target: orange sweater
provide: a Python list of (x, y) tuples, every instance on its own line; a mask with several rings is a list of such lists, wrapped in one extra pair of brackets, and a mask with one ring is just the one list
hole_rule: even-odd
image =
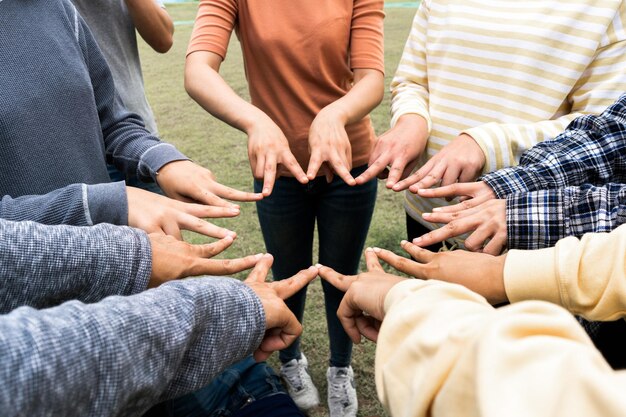
[[(373, 69), (384, 72), (383, 43), (383, 0), (322, 0), (308, 1), (286, 0), (201, 0), (188, 52), (209, 51), (225, 57), (231, 33), (235, 29), (242, 48), (245, 67), (252, 103), (267, 114), (282, 130), (289, 141), (291, 150), (305, 171), (309, 162), (308, 134), (311, 123), (321, 109), (345, 95), (351, 87), (353, 78), (352, 69), (361, 68)], [(352, 146), (354, 167), (367, 163), (375, 135), (370, 121), (368, 117), (346, 127)]]

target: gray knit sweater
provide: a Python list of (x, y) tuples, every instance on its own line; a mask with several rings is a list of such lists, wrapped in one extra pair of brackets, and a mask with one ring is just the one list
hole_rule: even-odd
[[(0, 162), (0, 195), (21, 196), (27, 194), (43, 194), (74, 183), (96, 184), (109, 182), (105, 161), (113, 162), (122, 172), (134, 173), (144, 181), (154, 180), (157, 170), (170, 161), (188, 159), (171, 145), (161, 142), (146, 130), (140, 117), (126, 110), (116, 92), (110, 71), (90, 32), (72, 4), (66, 0), (2, 0), (0, 4)], [(109, 206), (104, 208), (93, 207), (92, 211), (126, 221), (127, 216), (126, 199), (121, 187), (112, 186), (108, 192), (118, 196), (105, 203), (105, 199), (90, 198), (89, 204)]]
[(0, 219), (0, 370), (0, 415), (5, 416), (138, 416), (157, 402), (183, 395), (204, 386), (223, 369), (250, 354), (259, 345), (264, 332), (265, 318), (260, 301), (250, 289), (239, 281), (223, 278), (202, 278), (171, 282), (156, 289), (134, 294), (144, 289), (151, 270), (151, 254), (147, 236), (141, 231), (106, 224), (92, 227), (48, 226), (30, 222), (11, 222)]

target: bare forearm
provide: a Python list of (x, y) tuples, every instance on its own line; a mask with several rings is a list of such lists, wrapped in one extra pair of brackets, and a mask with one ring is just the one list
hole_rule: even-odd
[(382, 100), (384, 93), (384, 78), (383, 74), (376, 70), (364, 69), (355, 69), (354, 86), (345, 96), (325, 107), (322, 111), (329, 112), (334, 112), (340, 116), (345, 125), (357, 122), (370, 113)]
[(152, 0), (125, 0), (130, 14), (137, 30), (143, 39), (156, 51), (160, 53), (165, 53), (171, 48), (173, 41), (174, 25), (167, 11)]

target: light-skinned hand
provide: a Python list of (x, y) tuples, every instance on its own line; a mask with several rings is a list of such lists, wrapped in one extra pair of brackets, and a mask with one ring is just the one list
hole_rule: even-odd
[(407, 188), (395, 187), (398, 182), (408, 177), (416, 166), (418, 158), (424, 151), (428, 137), (428, 125), (424, 118), (415, 114), (407, 114), (399, 118), (395, 126), (377, 138), (374, 148), (370, 157), (368, 169), (355, 179), (358, 184), (362, 184), (376, 177), (380, 179), (387, 179), (386, 187), (395, 191), (400, 191)]
[(475, 180), (480, 174), (484, 166), (486, 160), (483, 151), (474, 139), (470, 136), (466, 134), (461, 134), (451, 142), (443, 148), (417, 171), (407, 178), (394, 186), (394, 190), (400, 190), (408, 188), (411, 192), (416, 193), (420, 189), (429, 188), (438, 184), (444, 186), (452, 184), (456, 182), (470, 182)]
[(266, 360), (274, 351), (281, 350), (292, 344), (302, 332), (302, 326), (283, 301), (288, 298), (310, 283), (318, 274), (318, 269), (312, 266), (299, 272), (289, 279), (271, 282), (265, 282), (273, 261), (273, 257), (267, 254), (262, 256), (244, 283), (252, 289), (260, 299), (265, 312), (266, 322), (266, 331), (262, 342), (254, 354), (254, 358), (258, 361)]
[[(322, 109), (313, 121), (310, 127), (308, 140), (310, 155), (307, 172), (307, 176), (309, 180), (315, 179), (323, 164), (324, 164), (344, 181), (347, 185), (357, 185), (350, 173), (352, 166), (352, 153), (351, 144), (345, 129), (345, 121), (341, 119), (340, 114)], [(328, 182), (329, 176), (326, 171), (325, 175)]]
[(349, 276), (341, 274), (328, 267), (318, 265), (320, 277), (342, 291), (346, 292), (338, 310), (337, 315), (346, 332), (354, 343), (361, 343), (361, 335), (372, 341), (376, 342), (378, 337), (380, 327), (385, 315), (384, 304), (385, 298), (392, 287), (406, 279), (385, 273), (372, 249), (368, 248), (365, 253), (368, 272), (361, 273), (355, 276)]
[(263, 179), (263, 183), (262, 196), (269, 196), (273, 189), (276, 178), (280, 176), (280, 168), (285, 169), (293, 175), (300, 183), (305, 184), (308, 182), (308, 178), (294, 156), (289, 147), (288, 141), (280, 128), (269, 118), (261, 118), (248, 132), (248, 154), (253, 176), (258, 179)]
[(374, 248), (376, 256), (399, 271), (416, 278), (425, 280), (434, 279), (462, 285), (473, 291), (483, 295), (491, 304), (498, 304), (508, 301), (505, 290), (503, 273), (506, 255), (496, 256), (459, 250), (434, 253), (403, 240), (401, 246), (415, 261), (398, 255), (386, 249)]
[(450, 200), (457, 196), (461, 200), (460, 204), (436, 208), (432, 211), (451, 213), (475, 207), (483, 202), (497, 198), (491, 187), (486, 183), (482, 181), (467, 183), (457, 183), (437, 188), (419, 189), (418, 193), (421, 197), (428, 198), (445, 198)]
[(162, 233), (173, 236), (177, 239), (182, 240), (181, 230), (186, 230), (217, 238), (223, 238), (227, 236), (236, 237), (236, 233), (203, 220), (203, 218), (233, 217), (238, 215), (240, 211), (238, 207), (230, 207), (210, 206), (199, 204), (187, 203), (175, 200), (141, 189), (133, 187), (126, 187), (128, 206), (128, 222), (129, 226), (141, 229), (149, 233)]
[(450, 213), (438, 211), (433, 213), (424, 213), (422, 218), (433, 223), (446, 223), (446, 225), (413, 240), (414, 244), (423, 247), (467, 233), (471, 233), (464, 243), (467, 249), (474, 252), (482, 252), (493, 255), (499, 255), (507, 246), (506, 200), (496, 200), (490, 200), (471, 208)]
[(263, 195), (259, 193), (252, 193), (240, 191), (223, 185), (217, 182), (212, 172), (190, 161), (184, 160), (171, 162), (165, 165), (158, 171), (157, 180), (159, 186), (168, 197), (178, 200), (186, 202), (198, 203), (213, 206), (238, 208), (237, 205), (223, 199), (237, 201), (256, 201), (262, 199)]
[(208, 244), (193, 245), (159, 233), (148, 234), (151, 245), (152, 255), (152, 271), (148, 287), (156, 287), (168, 281), (192, 276), (207, 275), (228, 275), (251, 268), (261, 259), (261, 255), (254, 255), (236, 259), (210, 259), (228, 248), (234, 240), (230, 235), (216, 242)]

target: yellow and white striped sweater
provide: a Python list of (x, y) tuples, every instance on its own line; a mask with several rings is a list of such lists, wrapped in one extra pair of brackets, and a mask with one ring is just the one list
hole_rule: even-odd
[[(540, 141), (551, 139), (564, 130), (571, 120), (584, 113), (600, 113), (626, 90), (626, 7), (621, 0), (526, 1), (514, 0), (424, 0), (418, 10), (398, 68), (392, 83), (392, 127), (403, 114), (419, 114), (427, 120), (430, 131), (427, 149), (418, 167), (461, 133), (468, 133), (478, 142), (486, 157), (485, 172), (517, 164), (522, 153)], [(422, 213), (431, 212), (433, 207), (451, 204), (442, 199), (422, 199), (407, 192), (405, 208), (412, 217), (430, 228), (436, 227), (421, 218)]]

